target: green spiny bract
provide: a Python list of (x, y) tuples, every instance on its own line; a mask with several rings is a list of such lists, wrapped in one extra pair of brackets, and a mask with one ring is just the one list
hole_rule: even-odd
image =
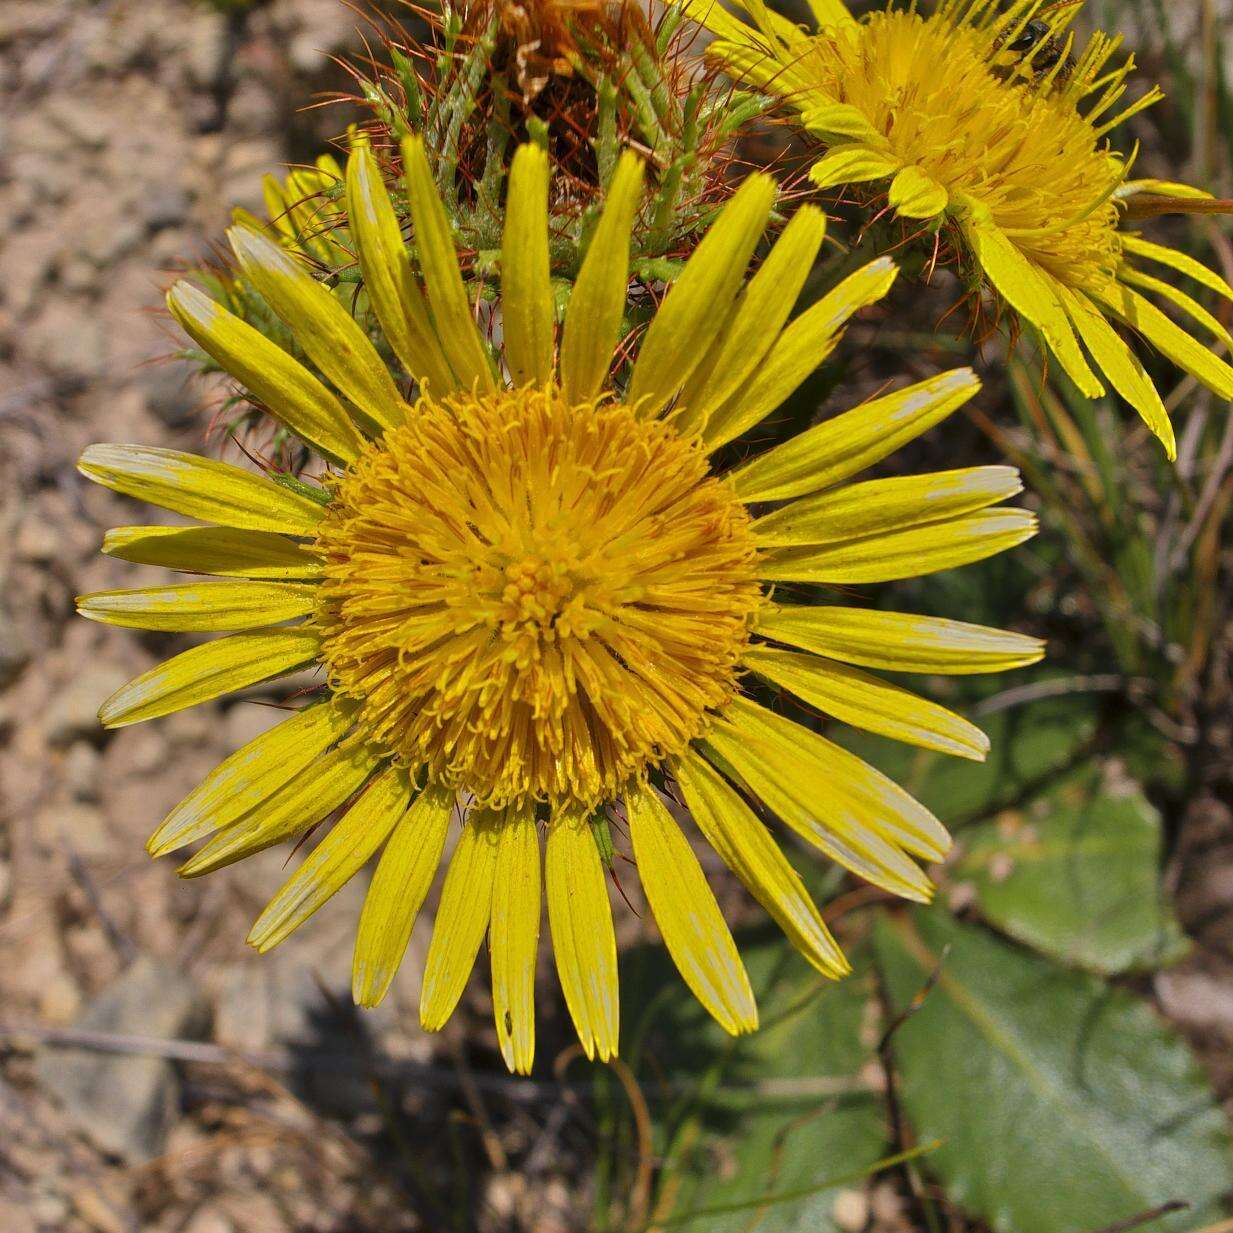
[[(738, 133), (768, 106), (762, 97), (734, 90), (699, 63), (682, 36), (680, 11), (669, 9), (653, 23), (639, 0), (531, 0), (523, 4), (473, 0), (429, 14), (416, 9), (419, 37), (389, 23), (383, 27), (382, 52), (351, 68), (359, 100), (369, 111), (364, 127), (410, 237), (398, 150), (400, 137), (420, 131), (434, 157), (434, 173), (477, 299), (491, 299), (496, 289), (509, 162), (518, 143), (533, 141), (547, 149), (553, 166), (550, 218), (552, 276), (557, 299), (566, 302), (621, 150), (631, 147), (648, 159), (647, 191), (633, 241), (629, 326), (640, 323), (639, 306), (654, 302), (645, 292), (672, 278), (741, 178), (733, 148)], [(266, 219), (243, 215), (243, 221), (272, 229), (282, 244), (306, 260), (362, 324), (371, 320), (347, 227), (341, 168), (326, 154), (313, 167), (293, 169), (284, 181), (265, 177)], [(208, 290), (267, 336), (294, 351), (290, 338), (254, 289), (235, 270), (198, 271)], [(229, 431), (256, 427), (265, 420), (242, 404), (225, 407), (223, 422)], [(379, 329), (372, 328), (373, 342), (383, 346)]]

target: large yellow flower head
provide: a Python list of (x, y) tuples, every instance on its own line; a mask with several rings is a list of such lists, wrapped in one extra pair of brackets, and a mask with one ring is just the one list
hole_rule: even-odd
[[(1175, 438), (1162, 399), (1114, 321), (1146, 341), (1224, 398), (1233, 398), (1233, 369), (1190, 332), (1195, 326), (1231, 347), (1229, 334), (1194, 298), (1140, 268), (1142, 261), (1168, 267), (1233, 300), (1233, 288), (1193, 258), (1121, 229), (1125, 205), (1138, 192), (1195, 197), (1208, 195), (1180, 185), (1128, 180), (1129, 162), (1107, 146), (1107, 133), (1161, 96), (1155, 89), (1119, 110), (1133, 61), (1110, 65), (1119, 41), (1098, 32), (1081, 51), (1066, 28), (1082, 5), (1016, 0), (1002, 9), (991, 0), (942, 0), (933, 13), (887, 7), (857, 21), (840, 0), (809, 0), (819, 29), (811, 34), (769, 10), (761, 0), (736, 0), (754, 24), (737, 21), (712, 0), (677, 0), (681, 7), (719, 36), (706, 53), (739, 79), (785, 100), (825, 150), (809, 173), (819, 188), (886, 182), (888, 205), (902, 218), (945, 222), (964, 259), (979, 269), (987, 285), (1039, 333), (1053, 357), (1086, 396), (1102, 396), (1105, 380), (1139, 412), (1173, 458)], [(1150, 301), (1142, 291), (1162, 298), (1190, 321), (1184, 330)]]
[(846, 607), (778, 603), (774, 582), (865, 584), (961, 565), (1025, 540), (1035, 528), (1027, 512), (993, 507), (1020, 489), (1015, 471), (997, 466), (850, 484), (850, 479), (963, 404), (978, 387), (970, 370), (957, 370), (865, 403), (721, 474), (712, 457), (778, 407), (835, 344), (848, 317), (887, 292), (896, 270), (880, 257), (788, 322), (824, 235), (821, 211), (800, 209), (748, 282), (745, 272), (767, 225), (775, 189), (767, 176), (750, 177), (723, 210), (656, 310), (632, 364), (614, 363), (625, 310), (630, 234), (640, 209), (642, 165), (632, 154), (620, 161), (559, 331), (548, 273), (548, 158), (524, 145), (511, 164), (498, 307), (479, 329), (421, 141), (404, 145), (414, 267), (371, 151), (358, 145), (344, 171), (349, 225), (369, 301), (407, 377), (391, 373), (342, 303), (267, 233), (241, 224), (230, 237), (244, 273), (290, 329), (315, 372), (185, 282), (168, 299), (189, 336), (329, 464), (319, 483), (254, 472), (172, 451), (100, 444), (85, 451), (81, 471), (104, 485), (199, 520), (199, 525), (120, 528), (106, 536), (110, 555), (220, 579), (81, 597), (86, 617), (137, 628), (231, 633), (186, 651), (128, 684), (102, 706), (105, 725), (127, 725), (318, 664), (320, 696), (230, 757), (170, 813), (149, 844), (157, 855), (206, 840), (181, 869), (193, 877), (291, 839), (343, 811), (254, 925), (250, 940), (263, 950), (280, 942), (382, 849), (358, 927), (353, 994), (368, 1006), (384, 997), (439, 865), (453, 816), (462, 824), (443, 884), (421, 995), (422, 1024), (439, 1029), (456, 1006), (485, 935), (489, 936), (497, 1036), (511, 1069), (531, 1068), (542, 858), (553, 947), (568, 1006), (588, 1056), (611, 1057), (618, 1039), (616, 946), (596, 820), (627, 830), (647, 902), (685, 981), (730, 1032), (753, 1029), (757, 1013), (742, 962), (682, 827), (687, 815), (820, 972), (838, 977), (847, 966), (795, 871), (753, 808), (759, 800), (797, 835), (878, 886), (919, 901), (932, 890), (919, 862), (941, 859), (950, 842), (939, 821), (888, 779), (815, 731), (758, 704), (749, 694), (756, 677), (832, 717), (928, 748), (981, 759), (988, 743), (965, 719), (863, 670), (966, 673), (1002, 670), (1040, 657), (1036, 640), (962, 623)]

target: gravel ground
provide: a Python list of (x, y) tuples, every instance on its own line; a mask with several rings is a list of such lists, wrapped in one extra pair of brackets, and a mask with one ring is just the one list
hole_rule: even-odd
[[(561, 1102), (515, 1104), (491, 1060), (482, 995), (449, 1033), (431, 1042), (414, 1027), (423, 940), (418, 935), (386, 1006), (359, 1019), (348, 1005), (350, 947), (361, 887), (348, 887), (305, 932), (263, 960), (244, 947), (245, 929), (280, 882), (285, 853), (269, 852), (206, 881), (182, 882), (142, 852), (152, 826), (215, 762), (277, 718), (259, 693), (104, 736), (94, 716), (101, 699), (177, 646), (176, 639), (108, 630), (72, 616), (75, 593), (134, 583), (135, 569), (97, 555), (103, 527), (138, 520), (134, 507), (79, 479), (73, 461), (87, 442), (114, 439), (197, 449), (213, 391), (190, 378), (158, 306), (171, 269), (208, 255), (235, 203), (259, 207), (262, 173), (312, 156), (346, 119), (338, 110), (298, 112), (305, 99), (345, 81), (329, 56), (354, 44), (356, 16), (334, 0), (276, 0), (243, 17), (186, 0), (4, 0), (0, 5), (0, 431), (0, 1218), (3, 1233), (344, 1233), (446, 1228), (439, 1195), (475, 1214), (466, 1228), (560, 1230), (583, 1227), (585, 1149), (560, 1150)], [(1211, 937), (1196, 959), (1157, 980), (1158, 1001), (1200, 1044), (1218, 1081), (1227, 1081), (1233, 1010), (1229, 967), (1233, 866), (1228, 810), (1215, 798), (1195, 803), (1178, 858), (1186, 922)], [(549, 1059), (567, 1038), (550, 1017), (542, 1032)], [(112, 1052), (65, 1049), (68, 1040), (108, 1044)], [(380, 1058), (381, 1088), (366, 1065)]]
[[(0, 1230), (69, 1233), (263, 1233), (440, 1228), (414, 1184), (444, 1146), (400, 1165), (390, 1130), (431, 1126), (438, 1140), (458, 1086), (449, 1060), (439, 1063), (446, 1105), (402, 1089), (451, 1039), (430, 1043), (414, 1027), (419, 956), (414, 949), (385, 1008), (358, 1021), (348, 1005), (350, 947), (361, 888), (338, 896), (311, 931), (262, 961), (243, 944), (247, 926), (281, 881), (285, 855), (270, 853), (220, 879), (184, 883), (142, 853), (151, 827), (211, 766), (278, 717), (259, 695), (191, 711), (160, 724), (103, 735), (94, 716), (100, 700), (126, 679), (178, 647), (174, 638), (116, 632), (73, 616), (74, 594), (134, 583), (134, 569), (98, 556), (102, 529), (145, 516), (78, 477), (73, 461), (87, 442), (115, 439), (198, 449), (213, 391), (188, 375), (159, 306), (171, 270), (209, 255), (236, 203), (259, 208), (261, 174), (310, 157), (346, 122), (340, 110), (299, 111), (317, 92), (346, 84), (329, 55), (355, 45), (356, 15), (334, 0), (277, 0), (243, 17), (187, 0), (4, 0), (0, 7), (0, 360), (0, 864)], [(506, 1228), (526, 1197), (501, 1171), (507, 1150), (497, 1142), (468, 1171), (482, 1223)], [(67, 1027), (107, 1037), (165, 1037), (182, 1042), (176, 1059), (65, 1050), (46, 1039)], [(369, 1045), (404, 1068), (382, 1085), (393, 1106), (381, 1111), (361, 1066)], [(551, 1213), (568, 1204), (561, 1182), (537, 1187), (535, 1228), (566, 1228)]]

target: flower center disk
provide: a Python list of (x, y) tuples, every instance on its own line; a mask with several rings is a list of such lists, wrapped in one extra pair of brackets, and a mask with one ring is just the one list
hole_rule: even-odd
[(737, 666), (761, 601), (749, 516), (724, 483), (710, 474), (702, 451), (661, 422), (643, 422), (621, 404), (569, 406), (556, 390), (525, 389), (420, 402), (405, 424), (368, 449), (338, 482), (316, 542), (326, 567), (316, 618), (333, 689), (356, 700), (364, 735), (403, 764), (493, 807), (537, 802), (591, 809), (660, 760), (683, 751), (734, 693)]

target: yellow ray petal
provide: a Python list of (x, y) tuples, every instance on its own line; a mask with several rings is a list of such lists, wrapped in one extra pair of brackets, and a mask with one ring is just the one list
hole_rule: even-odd
[[(234, 224), (249, 227), (255, 230), (266, 231), (273, 231), (280, 244), (290, 251), (304, 253), (304, 248), (299, 242), (293, 226), (283, 220), (286, 226), (275, 226), (270, 220), (264, 219), (242, 206), (232, 206), (231, 219)], [(234, 303), (234, 297), (230, 288), (225, 288), (226, 298)], [(263, 196), (268, 204), (272, 199), (269, 193), (263, 191)]]
[(952, 838), (938, 819), (896, 783), (855, 755), (818, 734), (741, 696), (729, 704), (724, 719), (752, 739), (777, 750), (780, 755), (792, 748), (802, 760), (802, 768), (825, 769), (834, 793), (838, 793), (845, 808), (853, 806), (876, 817), (876, 826), (886, 840), (921, 858), (940, 861), (950, 850)]
[(549, 174), (547, 153), (536, 145), (524, 144), (516, 150), (510, 169), (501, 265), (501, 301), (505, 357), (515, 384), (547, 385), (553, 373), (554, 313), (548, 242), (548, 202)]
[(986, 209), (973, 207), (963, 219), (963, 228), (980, 266), (998, 292), (1025, 320), (1038, 329), (1067, 374), (1084, 395), (1091, 398), (1103, 396), (1104, 388), (1085, 361), (1063, 308), (1052, 276), (1032, 263), (992, 220)]
[(806, 0), (820, 31), (830, 28), (843, 29), (857, 24), (843, 0)]
[(783, 606), (770, 609), (758, 622), (755, 633), (841, 661), (881, 670), (917, 673), (968, 674), (1005, 671), (1040, 661), (1046, 647), (1039, 639), (983, 626), (925, 616), (836, 606)]
[(749, 980), (730, 932), (693, 851), (658, 795), (648, 786), (637, 785), (627, 791), (625, 798), (632, 842), (640, 880), (667, 949), (688, 987), (725, 1030), (734, 1035), (755, 1030), (758, 1023), (757, 1010)]
[(102, 623), (131, 628), (171, 631), (227, 632), (268, 626), (312, 612), (318, 590), (316, 586), (243, 581), (198, 583), (129, 590), (101, 591), (77, 597), (78, 614)]
[(964, 368), (946, 373), (858, 407), (810, 429), (737, 469), (733, 474), (737, 494), (746, 502), (791, 498), (830, 487), (874, 464), (927, 430), (965, 403), (981, 386), (972, 370)]
[(766, 579), (853, 584), (879, 582), (919, 576), (972, 563), (1021, 544), (1036, 534), (1038, 528), (1035, 516), (1024, 510), (999, 508), (978, 511), (942, 521), (828, 545), (772, 549), (760, 559), (760, 575)]
[(103, 703), (98, 714), (105, 728), (116, 728), (158, 717), (289, 672), (312, 662), (319, 654), (319, 640), (316, 632), (302, 627), (228, 636), (188, 649), (128, 682)]
[(392, 766), (376, 777), (357, 801), (327, 833), (261, 913), (248, 934), (247, 942), (263, 954), (279, 944), (320, 908), (367, 863), (406, 811), (413, 794), (405, 771)]
[(262, 197), (270, 224), (283, 242), (294, 245), (298, 244), (295, 227), (288, 214), (288, 207), (283, 187), (274, 175), (266, 173), (262, 179)]
[[(858, 143), (864, 146), (876, 147), (884, 139), (859, 108), (846, 103), (830, 102), (817, 106), (808, 106), (800, 115), (800, 123), (805, 130), (818, 136), (828, 145)], [(819, 98), (824, 96), (819, 89)]]
[(761, 47), (761, 37), (756, 30), (731, 14), (719, 0), (674, 0), (675, 4), (691, 19), (722, 38), (734, 40), (739, 43), (757, 40), (757, 45)]
[(533, 807), (508, 811), (499, 831), (491, 913), (490, 940), (493, 1001), (497, 1039), (509, 1071), (528, 1075), (532, 1069), (535, 1042), (534, 989), (541, 911), (540, 849)]
[(353, 743), (329, 751), (315, 760), (310, 770), (284, 782), (280, 789), (238, 820), (222, 829), (177, 870), (178, 874), (186, 878), (201, 876), (300, 835), (327, 817), (356, 793), (380, 766), (372, 750)]
[(902, 216), (917, 219), (931, 219), (942, 213), (949, 203), (949, 195), (946, 189), (927, 175), (918, 167), (912, 166), (904, 168), (895, 175), (888, 193), (889, 204)]
[(754, 522), (754, 530), (761, 545), (821, 544), (892, 531), (977, 510), (1019, 493), (1023, 487), (1018, 471), (1012, 467), (988, 466), (862, 482), (796, 500)]
[(1063, 296), (1064, 305), (1084, 344), (1114, 389), (1133, 406), (1153, 433), (1160, 439), (1170, 460), (1176, 459), (1176, 439), (1167, 411), (1154, 385), (1143, 366), (1118, 333), (1082, 293), (1066, 291)]
[(926, 903), (932, 895), (932, 884), (908, 853), (939, 861), (950, 847), (950, 837), (934, 816), (884, 775), (823, 737), (741, 698), (731, 705), (723, 718), (708, 731), (703, 747), (709, 758), (727, 768), (784, 823), (839, 863), (866, 880), (903, 897)]
[(358, 1005), (369, 1007), (378, 1005), (386, 994), (405, 953), (417, 915), (427, 895), (439, 865), (455, 800), (453, 794), (433, 787), (425, 789), (399, 821), (384, 850), (365, 899), (359, 923), (354, 952), (352, 982), (353, 998)]
[(1220, 321), (1189, 295), (1165, 281), (1148, 275), (1124, 264), (1119, 272), (1119, 278), (1124, 283), (1142, 288), (1164, 298), (1185, 313), (1215, 336), (1227, 348), (1233, 350), (1233, 337)]
[[(289, 247), (309, 255), (330, 269), (340, 261), (346, 261), (350, 258), (330, 234), (332, 204), (324, 194), (326, 188), (336, 183), (340, 177), (333, 174), (323, 174), (321, 169), (293, 168), (287, 176), (285, 197), (289, 223), (296, 242)], [(236, 211), (236, 222), (243, 218), (241, 211)]]
[(566, 1002), (586, 1057), (606, 1061), (617, 1054), (619, 1022), (617, 954), (608, 890), (596, 844), (586, 817), (568, 813), (553, 820), (549, 827), (545, 855), (548, 910), (555, 961)]
[(647, 416), (655, 415), (680, 390), (697, 364), (701, 362), (726, 321), (758, 241), (764, 233), (777, 190), (773, 178), (757, 172), (746, 179), (709, 228), (664, 299), (645, 334), (633, 368), (626, 400)]
[(97, 444), (85, 447), (77, 466), (80, 473), (112, 490), (190, 517), (238, 529), (312, 536), (325, 506), (268, 479), (228, 464), (173, 450), (133, 445)]
[(335, 462), (351, 462), (364, 448), (364, 438), (341, 403), (323, 384), (288, 353), (192, 285), (182, 281), (175, 284), (167, 296), (168, 308), (187, 334), (270, 413), (304, 441)]
[(1200, 200), (1212, 198), (1212, 194), (1206, 190), (1185, 184), (1157, 179), (1148, 178), (1124, 181), (1113, 192), (1114, 199), (1126, 199), (1142, 193), (1187, 199)]
[(421, 995), (420, 1019), (423, 1029), (436, 1032), (448, 1021), (466, 985), (490, 919), (502, 815), (478, 809), (468, 816), (445, 878), (429, 950)]
[(824, 189), (840, 185), (860, 183), (891, 177), (903, 168), (902, 160), (887, 152), (861, 144), (844, 144), (834, 148), (811, 166), (808, 175), (818, 189)]
[(415, 245), (438, 334), (444, 352), (464, 389), (490, 390), (496, 386), (492, 363), (475, 321), (460, 270), (448, 219), (436, 188), (425, 152), (422, 138), (417, 135), (403, 140), (402, 148), (406, 187), (413, 221)]
[(405, 416), (406, 407), (386, 366), (360, 326), (334, 295), (311, 275), (297, 259), (264, 234), (248, 227), (234, 226), (227, 233), (242, 270), (269, 305), (292, 331), (298, 344), (327, 379), (352, 402), (377, 430), (397, 426)]
[(807, 46), (811, 36), (805, 30), (787, 17), (772, 9), (762, 0), (740, 0), (740, 7), (750, 14), (757, 26), (769, 40), (773, 39), (787, 49)]
[(1233, 300), (1233, 287), (1216, 273), (1186, 253), (1147, 241), (1138, 236), (1123, 233), (1120, 239), (1125, 250), (1171, 268), (1188, 276), (1227, 299)]
[(747, 384), (778, 337), (793, 308), (814, 263), (825, 234), (826, 220), (823, 212), (809, 205), (798, 210), (737, 301), (732, 319), (690, 382), (700, 382), (702, 388), (686, 399), (686, 414), (675, 421), (683, 429), (704, 424), (712, 411)]
[(130, 526), (114, 528), (106, 532), (102, 549), (103, 553), (135, 564), (150, 565), (191, 573), (254, 579), (304, 579), (318, 577), (322, 571), (322, 562), (304, 546), (278, 535), (219, 527)]
[(780, 406), (824, 360), (842, 336), (842, 328), (854, 313), (884, 297), (899, 273), (889, 257), (877, 258), (849, 276), (787, 326), (744, 389), (739, 389), (721, 406), (713, 410), (702, 432), (710, 451), (742, 434)]
[(822, 919), (805, 886), (765, 826), (715, 770), (698, 755), (691, 753), (675, 764), (674, 772), (690, 812), (708, 842), (813, 966), (827, 976), (838, 977), (849, 973), (850, 967)]
[(1233, 368), (1180, 327), (1142, 296), (1120, 284), (1113, 284), (1097, 297), (1128, 325), (1142, 333), (1156, 348), (1181, 368), (1190, 373), (1222, 398), (1233, 399)]
[(624, 151), (609, 184), (601, 216), (592, 236), (566, 309), (560, 351), (560, 376), (565, 398), (575, 404), (595, 398), (609, 373), (625, 310), (628, 282), (630, 235), (642, 194), (644, 163), (634, 153)]
[(791, 692), (807, 704), (847, 724), (914, 745), (982, 762), (988, 754), (989, 742), (984, 733), (963, 718), (933, 702), (858, 669), (806, 654), (765, 647), (750, 647), (742, 661), (757, 674)]
[(456, 391), (459, 384), (437, 338), (423, 294), (414, 276), (397, 217), (375, 158), (366, 140), (358, 140), (347, 162), (346, 195), (350, 230), (369, 298), (387, 340), (408, 373), (422, 386), (428, 385), (436, 396)]
[(790, 100), (809, 98), (826, 104), (835, 101), (821, 89), (817, 88), (807, 71), (802, 70), (795, 62), (784, 63), (775, 53), (768, 50), (766, 38), (745, 26), (746, 33), (740, 41), (718, 39), (705, 49), (708, 62), (719, 65), (727, 74), (745, 86), (763, 90), (767, 94)]
[(317, 763), (321, 756), (348, 731), (353, 720), (350, 711), (327, 702), (307, 707), (252, 740), (223, 761), (170, 812), (146, 845), (151, 856), (160, 856), (187, 845), (234, 822), (269, 799)]

